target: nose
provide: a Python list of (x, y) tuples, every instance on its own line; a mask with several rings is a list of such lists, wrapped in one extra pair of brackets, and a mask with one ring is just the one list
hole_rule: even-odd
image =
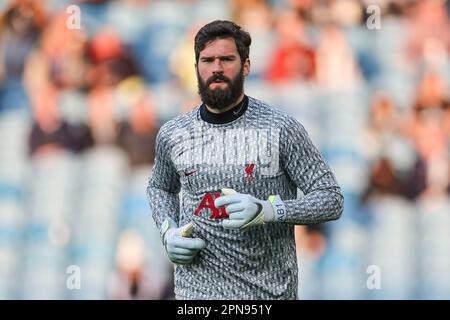
[(223, 68), (222, 61), (220, 59), (216, 58), (213, 63), (212, 70), (213, 73), (223, 73)]

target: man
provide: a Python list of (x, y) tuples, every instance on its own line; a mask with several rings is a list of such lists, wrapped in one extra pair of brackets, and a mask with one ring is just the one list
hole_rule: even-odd
[[(249, 49), (251, 42), (250, 35), (231, 21), (214, 21), (201, 28), (195, 38), (196, 67), (199, 91), (203, 103), (189, 112), (179, 116), (163, 125), (157, 137), (155, 163), (147, 189), (151, 210), (170, 260), (175, 263), (175, 295), (177, 299), (296, 299), (298, 274), (293, 225), (319, 223), (339, 218), (343, 209), (343, 196), (332, 172), (312, 143), (302, 125), (284, 112), (244, 94), (243, 83), (250, 70)], [(300, 199), (296, 197), (297, 186), (306, 195)]]

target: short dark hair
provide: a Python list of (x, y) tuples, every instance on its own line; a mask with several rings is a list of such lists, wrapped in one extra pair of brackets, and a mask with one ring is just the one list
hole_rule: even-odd
[(251, 38), (250, 34), (232, 21), (220, 20), (216, 20), (209, 23), (202, 27), (198, 32), (195, 38), (195, 51), (196, 61), (198, 64), (200, 53), (205, 47), (207, 43), (211, 41), (216, 39), (233, 38), (235, 41), (237, 49), (241, 59), (241, 63), (243, 64), (249, 56), (250, 47), (251, 43)]

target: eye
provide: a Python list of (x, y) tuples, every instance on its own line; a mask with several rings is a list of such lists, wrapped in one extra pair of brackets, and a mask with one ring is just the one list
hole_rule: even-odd
[(224, 56), (226, 57), (222, 57), (221, 60), (224, 61), (228, 62), (230, 61), (234, 61), (235, 59), (235, 57), (231, 56)]
[(201, 58), (201, 61), (204, 63), (210, 63), (215, 59), (208, 57), (204, 57), (206, 58)]

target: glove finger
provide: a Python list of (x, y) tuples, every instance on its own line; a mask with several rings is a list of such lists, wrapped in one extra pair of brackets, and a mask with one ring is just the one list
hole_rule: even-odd
[(253, 217), (247, 212), (245, 211), (238, 211), (240, 212), (236, 212), (229, 214), (229, 220), (242, 220), (247, 221)]
[(192, 260), (192, 258), (187, 258), (175, 256), (174, 256), (170, 259), (173, 263), (180, 264), (187, 264), (191, 262)]
[(206, 245), (205, 241), (199, 238), (190, 238), (178, 236), (174, 236), (171, 240), (171, 244), (174, 247), (189, 249), (195, 249), (199, 250), (204, 248)]
[(216, 207), (216, 208), (233, 203), (236, 203), (241, 202), (242, 196), (243, 195), (237, 194), (233, 195), (231, 195), (221, 196), (216, 199), (215, 198), (214, 204)]
[(245, 205), (241, 202), (237, 203), (234, 203), (226, 206), (226, 212), (229, 214), (235, 212), (237, 212), (245, 210)]
[(190, 249), (179, 247), (173, 247), (171, 251), (171, 253), (181, 255), (195, 255), (198, 251), (198, 249)]
[(180, 254), (172, 254), (172, 256), (173, 258), (178, 260), (181, 261), (189, 262), (190, 261), (194, 258), (196, 254), (190, 254), (186, 255)]
[(222, 222), (222, 226), (226, 229), (238, 229), (247, 222), (244, 220), (234, 220), (224, 219)]

